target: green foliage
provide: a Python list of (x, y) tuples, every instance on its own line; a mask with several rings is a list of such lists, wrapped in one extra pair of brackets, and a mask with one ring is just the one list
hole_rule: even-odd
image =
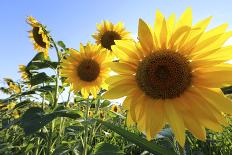
[(115, 155), (123, 155), (124, 153), (119, 147), (108, 143), (101, 142), (101, 143), (96, 144), (95, 148), (94, 149), (94, 153), (92, 154), (97, 155), (108, 155), (106, 154)]
[(166, 155), (170, 155), (175, 154), (174, 152), (170, 150), (165, 150), (167, 149), (163, 148), (162, 147), (152, 143), (143, 138), (142, 138), (137, 135), (126, 130), (114, 125), (110, 123), (100, 121), (103, 125), (115, 132), (122, 136), (128, 140), (136, 144), (146, 150), (147, 150), (152, 153), (158, 153)]
[(46, 125), (53, 120), (58, 117), (68, 117), (73, 119), (80, 118), (80, 115), (77, 113), (73, 113), (75, 112), (65, 110), (55, 111), (54, 112), (49, 114), (45, 114), (42, 108), (37, 107), (33, 107), (29, 109), (24, 113), (24, 114), (21, 119), (20, 122), (21, 127), (23, 128), (26, 135), (32, 134), (34, 133)]

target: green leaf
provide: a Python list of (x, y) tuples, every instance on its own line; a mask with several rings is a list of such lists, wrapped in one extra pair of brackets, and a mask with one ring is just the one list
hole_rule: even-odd
[(43, 83), (48, 82), (54, 81), (54, 79), (53, 79), (47, 75), (45, 74), (47, 73), (41, 72), (43, 73), (39, 73), (31, 77), (31, 81), (30, 81), (32, 86)]
[(37, 88), (33, 89), (34, 91), (45, 92), (50, 92), (54, 90), (55, 88), (55, 86), (54, 85), (50, 85), (48, 86), (44, 86)]
[(97, 121), (101, 123), (104, 125), (104, 126), (110, 129), (133, 143), (150, 152), (151, 153), (155, 153), (153, 154), (159, 153), (165, 155), (172, 155), (176, 154), (175, 152), (171, 150), (167, 150), (167, 149), (160, 146), (151, 142), (147, 141), (146, 139), (142, 138), (137, 135), (126, 130), (118, 126), (116, 126), (110, 123), (99, 120)]
[(124, 153), (119, 147), (109, 143), (100, 142), (102, 143), (99, 143), (95, 146), (94, 151), (94, 155), (123, 155)]
[(19, 103), (17, 103), (15, 107), (14, 108), (14, 109), (21, 108), (26, 106), (30, 103), (32, 102), (30, 100), (26, 100), (24, 101), (23, 101)]
[(108, 100), (105, 100), (101, 103), (100, 108), (103, 108), (108, 106), (112, 103)]
[(45, 60), (44, 53), (42, 52), (38, 52), (29, 63), (33, 61), (44, 60)]
[(69, 153), (67, 152), (71, 151), (69, 149), (70, 147), (66, 144), (61, 144), (63, 145), (58, 145), (52, 155), (65, 155)]
[(232, 94), (232, 86), (227, 86), (229, 87), (224, 87), (220, 89), (222, 90), (224, 94)]
[(55, 111), (55, 112), (49, 114), (45, 114), (42, 108), (37, 107), (33, 107), (29, 109), (23, 114), (23, 115), (20, 121), (20, 125), (23, 129), (26, 135), (32, 134), (34, 133), (56, 118), (59, 117), (66, 117), (75, 119), (81, 117), (78, 113), (66, 110)]
[(59, 41), (57, 42), (59, 46), (63, 48), (65, 51), (66, 47), (66, 46), (63, 41)]
[(50, 68), (54, 69), (57, 68), (58, 64), (58, 62), (53, 62), (45, 60), (43, 61), (33, 61), (28, 64), (26, 68), (28, 70), (37, 70), (41, 69)]

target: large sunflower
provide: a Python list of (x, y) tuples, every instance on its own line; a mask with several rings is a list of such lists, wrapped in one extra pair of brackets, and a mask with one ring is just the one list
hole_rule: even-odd
[(36, 19), (31, 16), (27, 17), (27, 23), (31, 25), (33, 30), (29, 31), (29, 36), (31, 39), (33, 43), (34, 47), (34, 49), (38, 51), (39, 52), (43, 52), (46, 59), (48, 56), (48, 50), (50, 46), (49, 34), (48, 33), (45, 29), (43, 25), (36, 20)]
[(71, 83), (73, 88), (76, 92), (80, 91), (84, 98), (86, 98), (91, 94), (96, 98), (98, 91), (99, 93), (100, 88), (104, 88), (104, 90), (107, 86), (104, 80), (108, 77), (110, 69), (104, 64), (108, 63), (108, 52), (107, 52), (99, 46), (95, 45), (88, 44), (84, 47), (81, 43), (80, 48), (80, 52), (77, 51), (73, 49), (69, 49), (70, 53), (70, 54), (65, 60), (64, 58), (61, 65), (62, 69), (61, 70), (62, 76), (67, 77), (66, 82)]
[[(97, 24), (97, 32), (96, 32), (92, 35), (95, 40), (96, 40), (96, 44), (100, 44), (102, 47), (108, 49), (106, 50), (112, 51), (111, 46), (114, 45), (115, 45), (115, 40), (126, 40), (131, 39), (130, 33), (127, 31), (125, 29), (122, 23), (120, 21), (119, 23), (115, 25), (108, 21), (104, 21), (100, 24)], [(110, 51), (111, 54), (112, 56), (112, 54)]]
[(118, 74), (107, 79), (106, 81), (109, 85), (109, 90), (102, 97), (112, 99), (120, 98), (127, 95), (123, 105), (128, 111), (128, 123), (132, 124), (136, 123), (139, 130), (146, 133), (148, 139), (153, 138), (163, 127), (167, 123), (171, 126), (178, 142), (183, 146), (185, 142), (185, 129), (187, 129), (198, 139), (205, 140), (206, 136), (205, 127), (214, 131), (221, 131), (227, 123), (222, 113), (232, 114), (232, 104), (230, 100), (224, 96), (220, 88), (226, 84), (232, 84), (232, 65), (225, 62), (232, 59), (232, 46), (222, 46), (232, 35), (232, 32), (226, 32), (227, 24), (223, 24), (215, 28), (205, 32), (205, 30), (210, 21), (211, 17), (205, 19), (192, 26), (192, 13), (191, 9), (187, 9), (176, 23), (174, 14), (167, 19), (157, 10), (154, 30), (140, 18), (138, 29), (139, 43), (127, 41), (116, 41), (116, 44), (112, 48), (119, 58), (119, 62), (112, 62), (110, 66)]

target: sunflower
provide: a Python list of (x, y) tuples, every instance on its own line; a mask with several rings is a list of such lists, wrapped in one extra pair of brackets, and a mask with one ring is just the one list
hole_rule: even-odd
[(102, 121), (105, 117), (105, 115), (103, 111), (102, 110), (99, 114), (100, 119), (102, 119)]
[(111, 107), (111, 111), (116, 112), (116, 113), (120, 112), (120, 107), (117, 105), (113, 104)]
[(88, 117), (93, 117), (93, 112), (92, 111), (88, 111)]
[(66, 82), (71, 84), (73, 88), (76, 92), (80, 91), (84, 98), (88, 97), (90, 93), (92, 94), (95, 99), (99, 91), (101, 87), (102, 88), (106, 89), (107, 87), (105, 80), (107, 78), (110, 71), (109, 67), (105, 65), (105, 64), (109, 62), (108, 57), (108, 52), (107, 52), (98, 45), (94, 45), (88, 44), (84, 47), (81, 43), (80, 48), (80, 52), (77, 51), (73, 49), (69, 49), (70, 53), (70, 54), (67, 58), (62, 61), (61, 65), (62, 69), (61, 70), (61, 74), (63, 77), (67, 77)]
[[(108, 21), (104, 21), (100, 24), (97, 24), (97, 32), (96, 32), (92, 35), (95, 40), (96, 40), (96, 44), (100, 44), (103, 48), (108, 49), (106, 50), (112, 51), (111, 46), (114, 45), (115, 45), (115, 40), (130, 40), (131, 38), (130, 33), (125, 30), (124, 25), (120, 22), (115, 25)], [(112, 55), (113, 55), (112, 52), (110, 52), (111, 54)]]
[(29, 74), (27, 70), (25, 65), (19, 65), (19, 72), (21, 73), (21, 77), (22, 79), (27, 81), (28, 79), (29, 81)]
[(206, 134), (205, 127), (214, 131), (221, 131), (228, 123), (225, 119), (222, 113), (232, 114), (232, 104), (230, 100), (224, 96), (220, 88), (225, 85), (232, 84), (232, 65), (225, 62), (232, 59), (231, 50), (232, 52), (232, 46), (224, 46), (225, 41), (232, 36), (232, 32), (226, 31), (228, 24), (223, 24), (208, 31), (205, 31), (211, 19), (211, 17), (205, 19), (192, 26), (192, 12), (189, 7), (181, 16), (179, 20), (175, 22), (175, 15), (173, 14), (167, 19), (163, 16), (161, 12), (157, 11), (156, 16), (155, 24), (153, 29), (141, 19), (139, 20), (138, 31), (139, 40), (137, 43), (129, 41), (115, 41), (116, 45), (112, 46), (112, 48), (119, 58), (119, 62), (114, 62), (110, 63), (111, 69), (118, 74), (105, 80), (109, 85), (109, 90), (102, 97), (109, 99), (114, 99), (126, 96), (123, 106), (128, 112), (127, 123), (130, 125), (136, 124), (138, 129), (146, 134), (147, 139), (151, 139), (168, 123), (172, 129), (178, 142), (183, 146), (185, 142), (185, 129), (187, 129), (196, 137), (201, 140), (206, 140)]
[(48, 50), (50, 46), (49, 35), (44, 26), (40, 23), (34, 18), (32, 16), (28, 16), (30, 17), (27, 17), (27, 23), (31, 25), (33, 30), (29, 31), (29, 36), (31, 39), (34, 45), (34, 49), (38, 51), (39, 52), (43, 52), (46, 59), (48, 56)]

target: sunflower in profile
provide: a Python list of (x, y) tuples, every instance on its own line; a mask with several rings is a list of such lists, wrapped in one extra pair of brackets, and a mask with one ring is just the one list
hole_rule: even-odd
[[(104, 21), (100, 24), (97, 24), (97, 32), (92, 35), (95, 40), (96, 40), (96, 44), (100, 44), (103, 48), (105, 48), (110, 51), (112, 51), (111, 46), (114, 45), (115, 45), (115, 40), (130, 40), (131, 38), (130, 33), (125, 30), (124, 26), (120, 21), (119, 23), (115, 25), (112, 23), (108, 21)], [(112, 56), (112, 52), (110, 52), (111, 54)]]
[(196, 137), (202, 140), (206, 140), (206, 134), (205, 127), (214, 131), (221, 131), (228, 123), (225, 119), (223, 113), (228, 114), (232, 114), (232, 102), (224, 96), (220, 88), (225, 85), (232, 84), (232, 65), (225, 62), (232, 59), (232, 46), (224, 46), (225, 41), (232, 36), (232, 32), (227, 32), (226, 29), (229, 25), (223, 24), (206, 32), (207, 25), (209, 24), (211, 17), (205, 19), (192, 26), (192, 12), (189, 7), (182, 15), (179, 20), (175, 22), (175, 15), (173, 14), (167, 19), (163, 16), (161, 12), (157, 11), (156, 16), (155, 24), (153, 29), (141, 19), (139, 20), (138, 33), (139, 41), (138, 43), (127, 41), (116, 41), (116, 44), (112, 48), (119, 58), (119, 62), (112, 62), (110, 65), (112, 70), (118, 74), (107, 79), (109, 85), (109, 89), (102, 97), (109, 99), (114, 99), (126, 96), (123, 106), (128, 112), (128, 125), (136, 124), (138, 129), (146, 134), (147, 139), (151, 139), (168, 123), (172, 129), (178, 142), (183, 146), (185, 142), (185, 129), (187, 129)]
[(48, 56), (48, 50), (50, 46), (50, 44), (49, 35), (44, 26), (40, 23), (34, 18), (32, 16), (28, 16), (30, 17), (27, 17), (27, 23), (31, 25), (33, 30), (29, 31), (29, 36), (31, 39), (33, 43), (34, 47), (34, 49), (38, 51), (39, 52), (43, 52), (46, 59)]
[(21, 73), (21, 77), (22, 79), (27, 81), (28, 79), (29, 81), (29, 72), (27, 70), (25, 65), (19, 65), (19, 72)]
[(70, 55), (66, 57), (68, 58), (62, 60), (61, 67), (61, 74), (62, 76), (67, 78), (66, 82), (71, 84), (75, 92), (81, 91), (82, 97), (87, 98), (91, 93), (95, 99), (99, 91), (101, 87), (102, 88), (106, 89), (107, 87), (105, 80), (109, 75), (110, 70), (108, 66), (105, 64), (109, 62), (108, 57), (108, 52), (105, 52), (105, 49), (103, 49), (98, 45), (94, 45), (88, 44), (84, 47), (81, 43), (80, 48), (80, 52), (77, 51), (73, 49), (69, 49), (70, 53)]
[(114, 104), (111, 106), (111, 111), (112, 111), (117, 113), (121, 111), (119, 106)]

